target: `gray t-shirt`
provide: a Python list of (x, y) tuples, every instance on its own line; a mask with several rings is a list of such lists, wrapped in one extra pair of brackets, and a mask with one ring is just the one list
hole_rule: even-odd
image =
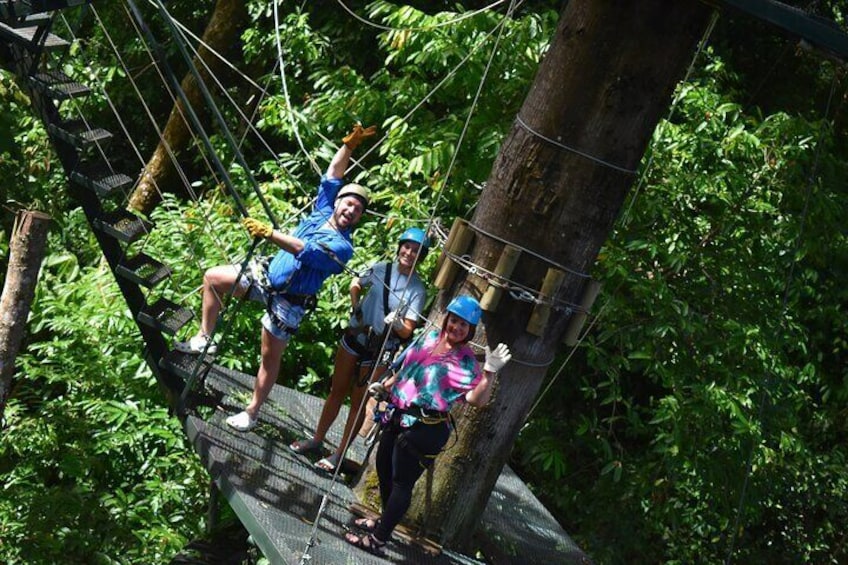
[[(354, 316), (350, 319), (349, 326), (354, 329), (369, 325), (376, 334), (384, 331), (385, 326), (384, 317), (390, 312), (397, 310), (407, 319), (417, 322), (421, 319), (426, 300), (426, 290), (423, 283), (416, 273), (409, 277), (400, 273), (396, 263), (392, 264), (390, 284), (387, 290), (384, 285), (386, 269), (389, 263), (383, 262), (372, 265), (359, 279), (359, 284), (368, 291), (364, 298), (359, 304), (363, 319), (359, 320)], [(388, 292), (388, 311), (384, 311), (384, 292)], [(356, 339), (364, 344), (365, 336), (361, 333)], [(397, 342), (397, 338), (390, 340)]]

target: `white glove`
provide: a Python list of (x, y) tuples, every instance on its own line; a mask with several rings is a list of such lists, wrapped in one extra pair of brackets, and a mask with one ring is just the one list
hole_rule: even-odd
[(485, 351), (486, 353), (485, 358), (484, 371), (495, 373), (508, 363), (511, 358), (511, 354), (506, 344), (501, 343), (493, 350), (486, 346)]
[(400, 330), (404, 328), (404, 317), (400, 315), (398, 311), (391, 311), (384, 319), (384, 323), (388, 326), (395, 330)]
[(378, 401), (382, 401), (388, 399), (388, 392), (384, 385), (380, 382), (373, 382), (368, 387), (368, 394), (374, 398)]

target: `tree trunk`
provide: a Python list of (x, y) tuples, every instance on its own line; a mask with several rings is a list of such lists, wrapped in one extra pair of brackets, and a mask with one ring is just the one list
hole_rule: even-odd
[[(191, 138), (190, 128), (183, 116), (183, 103), (177, 100), (170, 114), (158, 146), (143, 170), (140, 181), (130, 199), (129, 207), (147, 214), (160, 202), (160, 192), (165, 190), (175, 182), (177, 169), (168, 150), (176, 156), (188, 145)], [(237, 39), (247, 19), (245, 3), (239, 0), (217, 0), (212, 16), (202, 36), (203, 42), (219, 53), (226, 53)], [(225, 67), (222, 61), (201, 44), (197, 53), (205, 62), (205, 66), (195, 57), (194, 63), (205, 83), (209, 83), (209, 73), (206, 66), (216, 75)], [(204, 102), (201, 92), (192, 74), (188, 72), (181, 82), (181, 86), (192, 106), (201, 115)]]
[(2, 421), (15, 367), (15, 360), (23, 339), (40, 268), (45, 252), (50, 217), (43, 213), (31, 211), (18, 212), (10, 243), (10, 258), (0, 304), (0, 421)]
[[(581, 274), (589, 271), (610, 232), (656, 124), (667, 107), (674, 88), (691, 59), (710, 14), (710, 7), (695, 0), (590, 1), (572, 0), (564, 7), (556, 33), (516, 122), (504, 142), (471, 222), (478, 228), (532, 251)], [(564, 308), (553, 310), (540, 338), (525, 331), (533, 306), (504, 296), (497, 312), (484, 315), (485, 332), (478, 331), (475, 343), (509, 343), (515, 359), (497, 376), (494, 398), (485, 409), (461, 408), (457, 444), (442, 454), (436, 464), (432, 504), (426, 519), (427, 532), (441, 532), (442, 543), (468, 549), (476, 525), (545, 375), (565, 332), (571, 314)], [(538, 290), (551, 264), (523, 252), (511, 279)], [(478, 231), (471, 253), (472, 262), (494, 271), (504, 244)], [(458, 292), (480, 297), (487, 284), (478, 276), (468, 276), (440, 295), (430, 319), (437, 322), (446, 303)], [(588, 278), (568, 272), (554, 298), (577, 304)], [(419, 520), (425, 517), (420, 487), (410, 517)], [(567, 149), (545, 140), (542, 136), (572, 149)]]

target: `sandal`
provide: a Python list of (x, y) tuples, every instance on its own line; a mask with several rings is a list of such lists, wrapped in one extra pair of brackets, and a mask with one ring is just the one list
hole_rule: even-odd
[(377, 539), (373, 534), (368, 534), (363, 536), (359, 536), (351, 533), (345, 533), (345, 540), (350, 544), (376, 556), (381, 557), (385, 557), (385, 552), (382, 550), (386, 543)]
[(368, 518), (361, 518), (354, 520), (353, 524), (358, 528), (368, 533), (373, 533), (376, 529), (379, 523), (379, 520)]
[(324, 442), (318, 441), (313, 438), (309, 439), (305, 439), (294, 441), (289, 445), (289, 449), (293, 452), (301, 455), (320, 451)]
[(314, 464), (314, 467), (318, 470), (326, 473), (331, 474), (335, 473), (336, 469), (339, 465), (338, 456), (334, 454), (327, 457), (321, 459)]

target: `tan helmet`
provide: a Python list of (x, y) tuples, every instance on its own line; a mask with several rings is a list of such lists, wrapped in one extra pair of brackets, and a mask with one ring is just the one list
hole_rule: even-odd
[(338, 200), (346, 196), (355, 196), (362, 202), (365, 209), (369, 205), (370, 199), (370, 195), (367, 188), (357, 183), (348, 183), (340, 189), (335, 200)]

